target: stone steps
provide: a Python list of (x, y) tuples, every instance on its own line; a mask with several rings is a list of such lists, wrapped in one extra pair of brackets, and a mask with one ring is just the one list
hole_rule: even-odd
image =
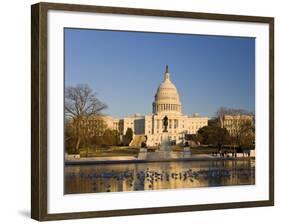
[(129, 146), (132, 147), (139, 148), (141, 147), (141, 143), (145, 140), (145, 136), (143, 135), (135, 135), (131, 142), (130, 142)]

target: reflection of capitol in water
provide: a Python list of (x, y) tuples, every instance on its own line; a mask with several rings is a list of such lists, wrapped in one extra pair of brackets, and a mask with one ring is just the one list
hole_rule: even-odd
[(228, 160), (226, 161), (205, 161), (183, 162), (140, 163), (138, 164), (123, 164), (99, 165), (67, 166), (65, 169), (65, 193), (79, 193), (102, 192), (112, 192), (135, 191), (146, 190), (169, 189), (218, 186), (243, 185), (255, 184), (255, 168), (254, 161), (250, 160)]

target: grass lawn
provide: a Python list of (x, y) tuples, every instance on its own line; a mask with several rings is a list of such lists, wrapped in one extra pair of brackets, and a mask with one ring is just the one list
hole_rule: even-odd
[[(132, 148), (121, 146), (123, 147), (117, 146), (113, 146), (115, 147), (101, 148), (81, 148), (80, 151), (80, 156), (83, 157), (102, 157), (121, 156), (138, 156), (139, 150), (138, 148)], [(198, 147), (196, 148), (191, 148), (191, 153), (194, 154), (209, 154), (213, 153), (217, 151), (217, 149), (215, 148)], [(172, 146), (172, 151), (182, 151), (183, 147), (179, 146)], [(151, 152), (155, 150), (154, 148), (152, 149), (148, 149), (148, 152)]]
[[(215, 152), (217, 152), (217, 148), (201, 147), (195, 147), (190, 149), (192, 154), (211, 154)], [(172, 146), (172, 150), (175, 151), (182, 151), (184, 147), (180, 146)]]
[(93, 148), (81, 148), (80, 151), (80, 156), (83, 157), (102, 157), (121, 156), (138, 156), (139, 149), (130, 148), (126, 147), (121, 147), (115, 146), (117, 147), (103, 148), (97, 148), (99, 149)]
[(191, 148), (191, 154), (211, 154), (217, 152), (217, 149), (215, 148), (208, 148), (202, 147), (198, 147), (196, 148)]

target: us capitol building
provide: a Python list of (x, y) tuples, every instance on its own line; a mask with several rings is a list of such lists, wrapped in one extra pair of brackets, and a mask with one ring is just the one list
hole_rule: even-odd
[(195, 134), (202, 127), (208, 125), (208, 117), (201, 117), (197, 114), (190, 116), (182, 114), (182, 106), (179, 94), (175, 85), (172, 83), (168, 67), (167, 65), (163, 82), (159, 86), (154, 97), (154, 100), (152, 104), (152, 114), (141, 116), (143, 115), (138, 114), (120, 119), (116, 119), (109, 116), (102, 116), (108, 128), (117, 130), (124, 135), (129, 127), (133, 130), (133, 139), (130, 145), (133, 146), (139, 146), (145, 139), (147, 146), (158, 146), (161, 144), (163, 135), (163, 120), (165, 116), (168, 118), (168, 124), (167, 129), (169, 137), (169, 141), (174, 144), (184, 144), (185, 141), (184, 136), (187, 134)]

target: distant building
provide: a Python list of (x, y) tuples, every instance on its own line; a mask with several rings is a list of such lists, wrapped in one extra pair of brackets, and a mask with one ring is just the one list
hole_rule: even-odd
[(240, 130), (243, 126), (245, 124), (248, 122), (249, 124), (254, 125), (254, 116), (250, 115), (224, 115), (223, 118), (223, 127), (227, 129), (230, 135), (236, 135), (234, 134), (242, 130)]
[(208, 126), (212, 127), (219, 126), (219, 122), (218, 118), (212, 118), (208, 120)]
[(68, 120), (71, 122), (67, 122), (66, 125), (70, 124), (74, 127), (74, 131), (79, 133), (82, 134), (92, 136), (101, 136), (107, 128), (114, 130), (116, 130), (120, 127), (118, 119), (113, 119), (113, 118), (109, 116), (99, 115), (92, 115), (94, 116), (87, 117), (83, 117), (79, 119), (75, 118), (75, 119)]
[(230, 134), (230, 135), (234, 135), (237, 131), (241, 131), (237, 129), (239, 129), (247, 122), (252, 125), (254, 126), (254, 116), (252, 115), (248, 115), (243, 114), (239, 115), (223, 115), (222, 118), (221, 123), (219, 118), (213, 118), (208, 120), (208, 126), (215, 127), (213, 126), (218, 126), (222, 128), (226, 128)]

